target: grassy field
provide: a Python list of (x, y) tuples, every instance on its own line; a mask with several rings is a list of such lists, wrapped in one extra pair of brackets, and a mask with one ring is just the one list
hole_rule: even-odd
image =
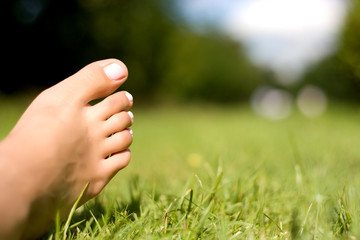
[[(117, 175), (101, 195), (76, 211), (69, 225), (59, 223), (44, 239), (240, 239), (360, 239), (359, 207), (360, 201), (360, 110), (355, 107), (335, 105), (324, 115), (315, 119), (307, 119), (299, 113), (294, 113), (290, 118), (280, 121), (270, 121), (257, 116), (246, 106), (230, 106), (224, 107), (204, 105), (176, 106), (163, 107), (135, 106), (134, 142), (131, 148), (133, 157), (131, 164)], [(4, 137), (11, 128), (31, 98), (11, 99), (2, 97), (0, 103), (0, 136)]]

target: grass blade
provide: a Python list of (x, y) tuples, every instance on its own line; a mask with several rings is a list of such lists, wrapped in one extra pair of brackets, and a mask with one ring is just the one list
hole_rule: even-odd
[(64, 226), (63, 239), (64, 240), (65, 240), (67, 236), (67, 232), (70, 226), (70, 223), (73, 216), (77, 207), (77, 206), (79, 203), (89, 184), (88, 182), (82, 191), (80, 195), (74, 204), (70, 212), (66, 222)]

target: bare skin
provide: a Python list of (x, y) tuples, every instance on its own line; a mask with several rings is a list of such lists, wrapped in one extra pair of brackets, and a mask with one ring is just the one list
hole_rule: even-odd
[[(41, 93), (28, 108), (10, 133), (0, 144), (0, 239), (33, 239), (42, 235), (47, 231), (59, 208), (62, 217), (66, 217), (71, 208), (85, 186), (89, 183), (80, 204), (82, 204), (97, 195), (118, 171), (128, 165), (131, 153), (128, 149), (132, 142), (132, 132), (129, 128), (133, 122), (133, 114), (128, 110), (132, 107), (133, 101), (131, 95), (126, 92), (117, 92), (112, 94), (127, 78), (128, 73), (125, 64), (115, 59), (107, 59), (90, 64), (72, 76)], [(95, 105), (90, 105), (89, 101), (107, 97)]]

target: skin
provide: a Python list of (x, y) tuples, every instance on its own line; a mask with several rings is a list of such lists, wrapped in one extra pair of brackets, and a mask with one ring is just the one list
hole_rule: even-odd
[[(7, 137), (0, 142), (0, 239), (33, 239), (46, 233), (59, 208), (62, 217), (66, 217), (74, 203), (88, 182), (89, 184), (85, 192), (80, 205), (97, 195), (118, 171), (128, 165), (131, 155), (128, 149), (132, 142), (132, 132), (129, 128), (133, 122), (133, 116), (129, 111), (133, 103), (131, 95), (124, 91), (113, 93), (122, 84), (126, 81), (128, 74), (126, 66), (117, 59), (108, 59), (89, 64), (71, 77), (42, 92), (29, 106)], [(89, 105), (90, 100), (105, 98), (95, 105)]]

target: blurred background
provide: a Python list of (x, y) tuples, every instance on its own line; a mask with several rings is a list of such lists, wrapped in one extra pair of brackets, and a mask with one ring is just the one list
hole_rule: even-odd
[[(358, 193), (360, 178), (360, 153), (358, 144), (360, 140), (360, 0), (70, 0), (2, 0), (0, 19), (2, 55), (0, 89), (0, 140), (6, 136), (28, 104), (38, 92), (62, 80), (93, 61), (111, 57), (121, 59), (129, 68), (129, 79), (121, 88), (131, 92), (135, 99), (134, 111), (135, 119), (131, 166), (114, 181), (107, 191), (123, 197), (123, 187), (131, 184), (134, 175), (140, 175), (149, 190), (146, 199), (156, 191), (162, 194), (170, 193), (169, 201), (183, 195), (184, 183), (198, 180), (192, 178), (194, 171), (203, 181), (205, 190), (216, 178), (217, 166), (224, 166), (224, 181), (218, 187), (228, 196), (233, 196), (231, 192), (244, 191), (236, 198), (244, 204), (238, 219), (244, 220), (246, 230), (257, 219), (253, 226), (263, 226), (270, 229), (294, 224), (291, 230), (304, 227), (306, 220), (313, 238), (330, 238), (326, 226), (338, 205), (323, 207), (320, 203), (340, 202), (335, 195), (349, 192), (354, 227), (359, 222)], [(275, 220), (259, 218), (262, 210)], [(288, 209), (279, 216), (277, 209)], [(268, 237), (259, 230), (260, 238)], [(235, 185), (227, 185), (234, 180)], [(344, 206), (344, 214), (348, 214)]]
[(169, 0), (87, 0), (65, 1), (35, 0), (3, 0), (1, 10), (2, 54), (0, 94), (5, 96), (48, 87), (60, 81), (92, 61), (112, 57), (122, 60), (129, 67), (130, 77), (124, 88), (133, 93), (138, 103), (175, 101), (186, 102), (208, 102), (225, 104), (236, 103), (249, 103), (255, 111), (268, 118), (279, 119), (287, 117), (294, 105), (309, 117), (323, 113), (330, 101), (350, 103), (358, 103), (360, 99), (360, 5), (358, 0)]

